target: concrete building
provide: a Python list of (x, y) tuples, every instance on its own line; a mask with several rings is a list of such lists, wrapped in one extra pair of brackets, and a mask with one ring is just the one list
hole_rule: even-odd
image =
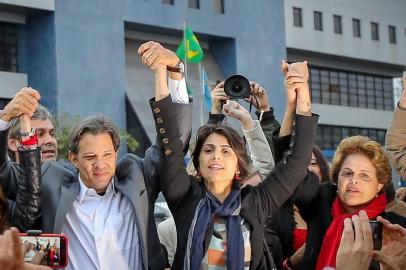
[[(83, 117), (100, 112), (110, 117), (122, 128), (127, 128), (141, 143), (139, 154), (154, 140), (154, 130), (148, 100), (153, 94), (153, 73), (143, 66), (136, 52), (139, 45), (147, 40), (155, 40), (172, 49), (176, 49), (181, 40), (184, 22), (191, 26), (205, 50), (205, 56), (203, 63), (210, 81), (220, 80), (234, 73), (239, 73), (251, 79), (259, 82), (272, 91), (272, 103), (277, 106), (278, 115), (282, 115), (284, 101), (283, 80), (279, 70), (280, 60), (286, 58), (283, 2), (275, 0), (246, 1), (242, 0), (134, 0), (107, 1), (96, 0), (0, 0), (0, 44), (2, 48), (0, 62), (0, 106), (5, 104), (20, 87), (28, 85), (41, 91), (42, 98), (41, 102), (58, 114), (67, 113)], [(198, 77), (197, 66), (189, 65), (188, 81), (195, 93), (195, 123), (200, 125), (200, 88)]]
[(311, 83), (313, 107), (314, 111), (320, 114), (317, 142), (327, 155), (331, 156), (338, 142), (346, 136), (359, 134), (366, 135), (383, 143), (386, 130), (391, 119), (394, 107), (394, 94), (393, 79), (401, 76), (403, 70), (406, 70), (406, 2), (402, 0), (391, 0), (387, 1), (369, 0), (354, 1), (348, 0), (285, 0), (285, 19), (287, 54), (288, 61), (308, 60), (311, 67)]

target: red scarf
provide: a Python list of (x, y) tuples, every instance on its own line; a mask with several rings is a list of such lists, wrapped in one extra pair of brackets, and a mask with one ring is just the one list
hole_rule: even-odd
[[(350, 218), (354, 215), (358, 215), (358, 210), (355, 214), (350, 214), (346, 213), (342, 207), (341, 202), (337, 196), (333, 203), (331, 208), (331, 212), (333, 219), (324, 237), (323, 241), (318, 258), (316, 270), (320, 270), (327, 266), (336, 267), (336, 257), (337, 253), (340, 243), (342, 234), (344, 227), (344, 218)], [(359, 209), (361, 210), (365, 210), (370, 220), (375, 218), (384, 211), (387, 204), (386, 195), (382, 193), (376, 198), (368, 205), (363, 209)]]

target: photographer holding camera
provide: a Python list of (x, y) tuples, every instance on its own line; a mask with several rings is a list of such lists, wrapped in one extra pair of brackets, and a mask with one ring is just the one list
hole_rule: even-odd
[[(264, 179), (274, 166), (272, 143), (268, 140), (272, 140), (272, 134), (266, 134), (268, 132), (279, 128), (279, 124), (275, 119), (273, 112), (273, 108), (269, 105), (268, 97), (265, 89), (256, 82), (254, 81), (249, 82), (246, 78), (240, 75), (231, 75), (226, 81), (218, 83), (211, 93), (212, 107), (209, 116), (208, 124), (219, 124), (224, 120), (225, 116), (222, 112), (223, 105), (230, 99), (241, 99), (252, 104), (257, 109), (256, 113), (260, 121), (260, 125), (266, 137), (256, 138), (245, 134), (251, 154), (251, 159), (253, 162), (253, 168), (259, 172), (261, 179)], [(271, 153), (264, 151), (264, 147), (268, 148), (268, 144), (271, 149)]]

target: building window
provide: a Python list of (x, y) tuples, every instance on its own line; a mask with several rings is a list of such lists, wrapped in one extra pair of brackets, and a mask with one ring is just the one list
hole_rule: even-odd
[(17, 34), (17, 25), (8, 23), (0, 23), (0, 70), (2, 71), (17, 72), (18, 68), (17, 62), (18, 58), (17, 51), (17, 41), (18, 43)]
[(324, 30), (323, 29), (322, 14), (322, 13), (318, 11), (314, 11), (314, 29), (320, 31)]
[(347, 138), (345, 137), (360, 135), (369, 137), (371, 139), (376, 141), (382, 145), (384, 145), (385, 141), (386, 130), (384, 129), (363, 128), (342, 126), (318, 125), (317, 130), (316, 145), (318, 145), (321, 149), (326, 150), (335, 150), (342, 139)]
[(342, 16), (338, 15), (333, 15), (334, 25), (334, 33), (338, 34), (342, 34)]
[(396, 44), (396, 27), (394, 26), (389, 25), (389, 29), (388, 27), (389, 33), (389, 42), (392, 44)]
[(301, 8), (293, 7), (293, 20), (294, 26), (299, 27), (303, 27), (302, 16), (302, 10)]
[(188, 7), (191, 8), (196, 9), (200, 9), (200, 0), (188, 0)]
[(162, 3), (172, 5), (174, 5), (174, 0), (162, 0)]
[(393, 91), (392, 78), (373, 75), (349, 72), (315, 67), (310, 67), (310, 81), (312, 100), (315, 103), (336, 105), (362, 108), (366, 108), (382, 110), (393, 110)]
[(354, 19), (352, 20), (353, 30), (353, 36), (356, 37), (361, 37), (361, 23), (359, 19)]
[(379, 39), (379, 27), (378, 23), (372, 22), (371, 23), (371, 36), (372, 40), (378, 41)]
[(224, 0), (213, 0), (213, 4), (214, 12), (218, 13), (223, 14), (225, 13), (225, 9)]

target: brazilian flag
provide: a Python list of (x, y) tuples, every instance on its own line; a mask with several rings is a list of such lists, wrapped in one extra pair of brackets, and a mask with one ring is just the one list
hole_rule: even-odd
[(185, 61), (185, 55), (189, 63), (198, 63), (202, 61), (204, 54), (203, 56), (203, 51), (199, 43), (190, 26), (188, 26), (185, 32), (185, 36), (178, 48), (176, 52), (177, 56), (183, 61)]

